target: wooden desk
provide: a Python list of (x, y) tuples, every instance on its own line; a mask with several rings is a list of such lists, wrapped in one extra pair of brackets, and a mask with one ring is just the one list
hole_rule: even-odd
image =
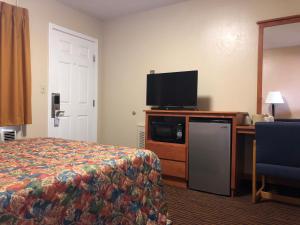
[(238, 134), (242, 134), (255, 135), (255, 126), (253, 125), (241, 125), (243, 126), (238, 126), (236, 127), (237, 133)]
[(237, 187), (238, 187), (242, 180), (251, 180), (252, 168), (252, 155), (253, 157), (252, 150), (252, 144), (256, 134), (254, 125), (241, 125), (236, 127), (237, 135)]

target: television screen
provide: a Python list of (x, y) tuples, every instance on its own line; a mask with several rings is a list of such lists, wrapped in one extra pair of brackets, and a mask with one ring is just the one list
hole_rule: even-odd
[(198, 71), (186, 71), (184, 72), (163, 73), (157, 74), (147, 74), (147, 96), (146, 103), (148, 106), (169, 107), (182, 107), (197, 106), (197, 98), (198, 76)]

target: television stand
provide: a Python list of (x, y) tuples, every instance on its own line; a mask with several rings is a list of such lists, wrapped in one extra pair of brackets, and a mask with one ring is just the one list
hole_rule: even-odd
[[(237, 138), (236, 126), (242, 124), (247, 113), (237, 112), (218, 112), (210, 111), (188, 110), (145, 110), (146, 115), (145, 120), (145, 144), (146, 148), (155, 152), (160, 159), (162, 170), (163, 179), (166, 184), (184, 188), (187, 188), (188, 184), (189, 174), (189, 133), (190, 121), (195, 118), (204, 119), (219, 119), (223, 120), (225, 119), (230, 120), (232, 129), (231, 130), (231, 181), (230, 179), (232, 196), (237, 189), (237, 152), (236, 148)], [(179, 143), (163, 142), (154, 140), (151, 133), (152, 127), (151, 121), (156, 117), (173, 117), (181, 117), (185, 122), (185, 143)]]

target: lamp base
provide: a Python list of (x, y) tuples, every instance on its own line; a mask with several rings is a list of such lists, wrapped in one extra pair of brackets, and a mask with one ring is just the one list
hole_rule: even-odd
[(275, 119), (275, 104), (272, 104), (272, 115)]

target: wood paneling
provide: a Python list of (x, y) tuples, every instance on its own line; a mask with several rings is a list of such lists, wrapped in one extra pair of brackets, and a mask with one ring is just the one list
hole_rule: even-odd
[(186, 137), (185, 135), (186, 145), (186, 166), (185, 164), (186, 168), (186, 179), (188, 180), (189, 175), (188, 171), (189, 173), (189, 168), (188, 170), (189, 164), (189, 150), (188, 152), (189, 146), (189, 125), (190, 117), (188, 116), (186, 116), (185, 133)]
[(233, 196), (235, 192), (237, 184), (237, 153), (236, 149), (237, 137), (236, 133), (237, 119), (238, 118), (234, 117), (232, 119), (232, 126), (231, 133), (232, 131), (231, 140), (231, 195)]
[(166, 160), (162, 159), (159, 161), (161, 161), (162, 171), (163, 175), (172, 176), (174, 176), (180, 178), (186, 179), (186, 173), (185, 162), (179, 162), (170, 160)]
[(208, 111), (190, 110), (145, 110), (146, 114), (150, 115), (161, 116), (179, 116), (181, 115), (193, 117), (195, 116), (197, 117), (216, 118), (227, 118), (231, 116), (237, 116), (240, 114), (245, 115), (243, 114), (247, 114), (243, 112), (234, 112), (214, 111)]
[(256, 23), (259, 25), (264, 25), (265, 27), (269, 27), (274, 26), (287, 24), (296, 23), (300, 22), (300, 15), (291, 15), (293, 16), (281, 17), (267, 20), (259, 21)]
[(186, 189), (187, 187), (187, 183), (185, 179), (175, 178), (177, 177), (172, 177), (164, 175), (163, 178), (163, 183), (168, 185), (173, 186), (180, 188)]
[(258, 55), (258, 59), (257, 80), (257, 113), (260, 114), (262, 113), (262, 91), (263, 63), (263, 58), (264, 38), (264, 30), (266, 27), (270, 27), (275, 26), (287, 24), (296, 23), (300, 22), (300, 15), (294, 15), (292, 16), (284, 17), (267, 20), (256, 22), (259, 26)]
[(254, 125), (250, 125), (248, 126), (237, 126), (237, 134), (244, 134), (255, 135), (255, 127)]
[(186, 160), (186, 146), (183, 144), (170, 143), (160, 142), (149, 140), (146, 143), (146, 149), (148, 149), (156, 153), (160, 159), (168, 159), (176, 161), (180, 161), (185, 162)]

